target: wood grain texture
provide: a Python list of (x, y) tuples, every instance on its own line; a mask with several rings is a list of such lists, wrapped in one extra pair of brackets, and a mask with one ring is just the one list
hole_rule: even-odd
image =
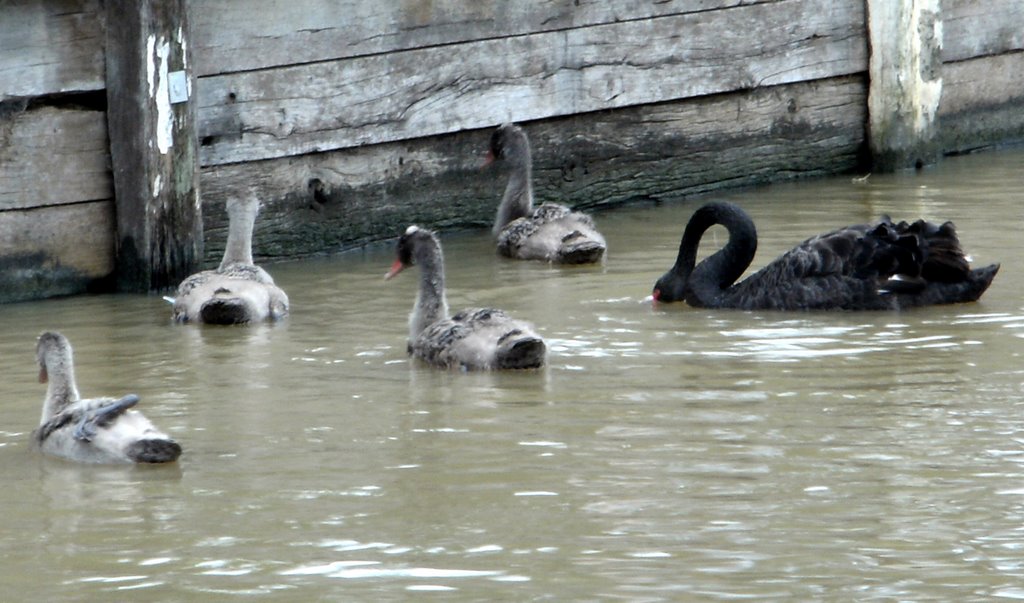
[(939, 135), (945, 152), (961, 152), (1004, 143), (1024, 140), (1024, 52), (985, 57), (945, 64), (943, 68), (943, 95), (939, 110)]
[(112, 184), (106, 128), (106, 117), (103, 112), (68, 109), (44, 108), (37, 110), (15, 113), (0, 121), (0, 211), (7, 210), (112, 198)]
[[(852, 170), (856, 167), (865, 138), (866, 86), (863, 76), (852, 76), (534, 122), (524, 124), (534, 149), (535, 184), (538, 201), (554, 200), (585, 208), (600, 208), (640, 200), (668, 200), (720, 188)], [(491, 130), (487, 128), (440, 136), (274, 160), (210, 167), (202, 170), (206, 265), (216, 264), (223, 252), (227, 223), (223, 202), (251, 186), (263, 192), (263, 207), (256, 226), (253, 251), (261, 262), (333, 252), (397, 235), (410, 223), (445, 229), (490, 226), (507, 176), (498, 169), (480, 169)]]
[(745, 5), (778, 2), (782, 0), (664, 0), (657, 2), (638, 0), (477, 0), (470, 2), (462, 0), (407, 0), (392, 2), (366, 2), (361, 0), (311, 1), (248, 0), (244, 2), (224, 2), (220, 0), (193, 0), (190, 5), (195, 34), (198, 75), (204, 76), (331, 60), (604, 24), (721, 9)]
[(503, 121), (526, 121), (851, 74), (866, 70), (864, 7), (859, 3), (840, 3), (827, 12), (814, 0), (788, 0), (688, 15), (679, 15), (490, 40), (252, 72), (202, 78), (199, 83), (201, 162), (205, 166), (272, 158), (403, 140), (484, 127)]
[(86, 292), (106, 280), (114, 269), (114, 242), (113, 238), (114, 202), (108, 200), (60, 206), (50, 206), (24, 210), (0, 211), (0, 240), (4, 241), (0, 257), (0, 302), (9, 302)]
[(11, 98), (36, 96), (74, 91), (101, 90), (104, 86), (104, 30), (102, 0), (11, 0), (0, 3), (0, 101)]
[(943, 25), (943, 41), (942, 60), (946, 62), (959, 61), (976, 57), (1000, 54), (1024, 50), (1024, 3), (1019, 0), (943, 0), (941, 5)]
[(106, 0), (108, 14), (107, 60), (109, 129), (117, 207), (117, 241), (118, 285), (121, 290), (143, 292), (175, 286), (195, 270), (202, 253), (201, 218), (199, 214), (197, 144), (195, 136), (195, 102), (170, 104), (168, 74), (188, 66), (189, 29), (185, 0)]
[(939, 0), (867, 0), (869, 41), (872, 51), (869, 66), (868, 129), (873, 171), (886, 172), (934, 164), (941, 156), (936, 134), (936, 115), (942, 92), (942, 25)]

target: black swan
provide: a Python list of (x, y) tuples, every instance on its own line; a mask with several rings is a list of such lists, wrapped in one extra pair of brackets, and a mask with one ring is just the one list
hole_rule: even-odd
[(408, 266), (417, 265), (420, 271), (420, 284), (414, 307), (409, 320), (409, 353), (431, 364), (447, 368), (480, 369), (520, 369), (541, 367), (545, 364), (546, 345), (529, 323), (513, 319), (501, 310), (488, 308), (465, 309), (449, 319), (445, 288), (444, 264), (440, 242), (434, 233), (413, 225), (398, 239), (397, 258), (384, 279), (389, 280)]
[(285, 292), (276, 286), (272, 277), (263, 269), (252, 262), (252, 233), (260, 204), (254, 195), (246, 198), (229, 200), (226, 205), (229, 218), (229, 232), (223, 259), (217, 269), (204, 271), (191, 275), (180, 284), (175, 298), (167, 298), (173, 303), (172, 316), (176, 322), (200, 322), (212, 324), (241, 324), (283, 319), (289, 312), (289, 301)]
[(499, 253), (513, 259), (538, 260), (568, 264), (596, 263), (602, 260), (606, 249), (606, 242), (588, 215), (573, 211), (561, 204), (545, 203), (533, 208), (532, 161), (529, 142), (525, 133), (518, 125), (504, 124), (492, 132), (486, 164), (499, 160), (507, 162), (511, 171), (508, 183), (498, 210), (493, 229)]
[(166, 434), (156, 429), (150, 421), (139, 412), (130, 409), (140, 401), (138, 395), (130, 394), (119, 399), (109, 398), (81, 399), (76, 387), (71, 346), (62, 333), (46, 332), (39, 337), (37, 345), (37, 360), (40, 366), (40, 381), (47, 384), (40, 425), (33, 433), (33, 441), (45, 453), (80, 462), (101, 463), (164, 463), (176, 461), (182, 452), (181, 446)]
[[(952, 221), (939, 225), (923, 221), (893, 223), (887, 216), (873, 224), (851, 226), (810, 238), (739, 283), (734, 284), (750, 264), (756, 252), (757, 236), (753, 222), (741, 208), (729, 203), (715, 202), (699, 208), (686, 226), (675, 265), (656, 282), (652, 296), (659, 302), (685, 301), (696, 307), (791, 310), (879, 310), (976, 301), (986, 290), (1000, 267), (996, 264), (972, 270), (961, 249)], [(730, 236), (726, 245), (694, 267), (698, 244), (704, 232), (716, 223), (726, 227)]]

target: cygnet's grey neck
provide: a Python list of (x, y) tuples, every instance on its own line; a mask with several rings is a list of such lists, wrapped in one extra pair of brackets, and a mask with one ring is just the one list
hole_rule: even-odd
[(252, 249), (252, 239), (256, 217), (259, 209), (258, 199), (247, 199), (243, 200), (233, 199), (227, 203), (227, 211), (229, 219), (229, 228), (225, 252), (220, 266), (221, 270), (232, 264), (253, 264)]
[(48, 420), (71, 404), (78, 401), (80, 397), (76, 386), (73, 369), (73, 362), (70, 347), (58, 349), (52, 347), (44, 351), (43, 363), (46, 371), (47, 391), (41, 417), (40, 424)]
[(493, 232), (496, 236), (508, 223), (514, 220), (531, 214), (533, 209), (532, 170), (532, 160), (528, 142), (524, 135), (520, 139), (512, 141), (505, 158), (510, 167), (510, 176), (501, 202), (499, 206)]
[(421, 240), (417, 245), (414, 251), (415, 263), (419, 266), (420, 284), (413, 313), (410, 317), (410, 339), (414, 339), (428, 326), (439, 320), (448, 318), (448, 307), (445, 291), (445, 279), (442, 252), (435, 238), (429, 237)]

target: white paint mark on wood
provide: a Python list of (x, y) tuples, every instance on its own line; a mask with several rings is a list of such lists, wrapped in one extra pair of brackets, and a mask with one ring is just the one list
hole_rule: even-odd
[(176, 32), (176, 40), (180, 48), (183, 64), (183, 70), (187, 70), (189, 66), (187, 60), (187, 42), (185, 38), (183, 28), (179, 27)]
[(151, 98), (154, 94), (155, 78), (155, 65), (149, 58), (153, 56), (155, 47), (156, 38), (155, 34), (150, 34), (147, 39), (146, 57), (148, 93)]
[(157, 147), (161, 154), (167, 154), (173, 143), (173, 115), (170, 104), (168, 66), (168, 61), (170, 53), (170, 43), (163, 38), (155, 49), (155, 55), (149, 54), (150, 64), (154, 69), (158, 70), (156, 74), (157, 78), (155, 94), (151, 83), (150, 90), (156, 104), (156, 139)]
[(154, 180), (152, 188), (153, 193), (152, 194), (154, 198), (158, 197), (162, 189), (162, 179), (160, 174), (157, 174)]

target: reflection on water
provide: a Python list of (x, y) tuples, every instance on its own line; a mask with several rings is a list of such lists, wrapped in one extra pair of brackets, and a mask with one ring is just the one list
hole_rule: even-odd
[[(977, 265), (1001, 261), (1002, 270), (980, 304), (892, 313), (791, 313), (714, 311), (649, 304), (652, 284), (674, 260), (683, 226), (700, 200), (658, 207), (629, 207), (597, 216), (611, 248), (604, 266), (559, 268), (496, 258), (486, 232), (443, 233), (452, 308), (493, 304), (534, 322), (550, 344), (550, 367), (538, 372), (468, 373), (438, 371), (408, 362), (404, 344), (416, 279), (383, 283), (391, 247), (269, 267), (293, 302), (292, 316), (282, 324), (239, 329), (171, 325), (168, 305), (157, 296), (83, 297), (4, 307), (0, 352), (5, 360), (0, 458), (7, 487), (1, 492), (0, 593), (38, 600), (223, 600), (226, 595), (266, 596), (275, 600), (406, 600), (437, 591), (454, 600), (910, 599), (969, 600), (1024, 597), (1024, 428), (1021, 350), (1024, 326), (1020, 151), (952, 159), (924, 173), (794, 183), (717, 195), (749, 210), (762, 237), (752, 271), (810, 235), (888, 213), (895, 219), (952, 219)], [(38, 456), (27, 449), (45, 389), (35, 381), (34, 339), (44, 328), (64, 331), (74, 346), (83, 395), (141, 395), (140, 409), (186, 447), (178, 468), (84, 467)], [(725, 241), (725, 231), (711, 230), (703, 253)]]

